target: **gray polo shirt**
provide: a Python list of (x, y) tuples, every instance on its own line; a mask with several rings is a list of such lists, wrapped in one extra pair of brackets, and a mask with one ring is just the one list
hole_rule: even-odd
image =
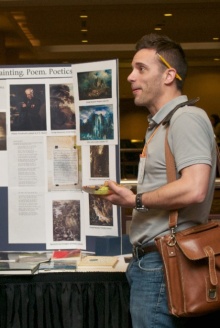
[[(204, 202), (190, 205), (184, 208), (179, 209), (178, 213), (178, 231), (197, 224), (202, 223), (207, 221), (209, 215), (212, 202), (215, 185), (216, 169), (216, 156), (214, 135), (212, 126), (206, 112), (202, 109), (195, 106), (185, 106), (178, 109), (171, 118), (168, 136), (168, 141), (175, 160), (177, 172), (177, 177), (179, 177), (179, 172), (185, 167), (196, 164), (206, 164), (212, 167), (208, 191)], [(167, 183), (165, 156), (165, 145), (164, 143), (166, 130), (166, 126), (161, 125), (153, 137), (148, 145), (147, 150), (143, 182), (137, 184), (137, 192), (139, 193), (151, 191), (160, 187)], [(138, 245), (153, 241), (156, 236), (165, 234), (169, 232), (168, 221), (169, 215), (169, 211), (161, 209), (152, 209), (147, 212), (142, 213), (134, 210), (130, 230), (130, 240), (132, 244)], [(147, 141), (155, 129), (172, 109), (173, 109), (179, 104), (188, 100), (187, 96), (179, 96), (168, 103), (164, 106), (152, 117), (149, 116), (149, 127), (146, 134)], [(152, 121), (156, 125), (152, 128), (150, 128)]]

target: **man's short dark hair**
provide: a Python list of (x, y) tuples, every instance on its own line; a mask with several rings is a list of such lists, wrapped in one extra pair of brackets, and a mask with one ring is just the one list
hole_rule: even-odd
[(183, 50), (180, 44), (177, 43), (172, 40), (168, 37), (164, 35), (159, 35), (155, 33), (151, 33), (142, 37), (137, 43), (136, 46), (136, 51), (138, 51), (142, 49), (154, 49), (158, 54), (162, 55), (173, 68), (175, 68), (177, 72), (180, 76), (182, 80), (178, 80), (176, 81), (178, 89), (182, 90), (184, 80), (185, 80), (187, 72), (187, 64), (184, 51)]

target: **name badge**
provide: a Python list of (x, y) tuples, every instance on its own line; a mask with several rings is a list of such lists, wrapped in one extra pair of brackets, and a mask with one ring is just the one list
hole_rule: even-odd
[(144, 172), (145, 166), (146, 157), (141, 157), (140, 155), (140, 158), (138, 170), (138, 183), (141, 184), (143, 183), (144, 176)]

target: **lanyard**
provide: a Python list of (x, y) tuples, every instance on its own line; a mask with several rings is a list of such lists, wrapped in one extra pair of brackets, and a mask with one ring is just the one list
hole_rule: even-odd
[(149, 138), (146, 142), (144, 146), (141, 155), (140, 153), (140, 158), (146, 158), (146, 150), (148, 145), (158, 130), (161, 124), (159, 124), (155, 130), (153, 132)]

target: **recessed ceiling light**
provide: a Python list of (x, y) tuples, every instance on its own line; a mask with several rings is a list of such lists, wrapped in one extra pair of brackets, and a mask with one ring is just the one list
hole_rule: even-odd
[(88, 32), (88, 29), (81, 29), (81, 32)]
[(162, 29), (161, 27), (155, 27), (154, 30), (159, 31), (163, 30)]
[(83, 40), (80, 42), (84, 43), (88, 43), (88, 40)]
[(220, 61), (220, 58), (214, 58), (214, 61)]
[(89, 15), (80, 15), (80, 18), (84, 18), (84, 19), (89, 17), (87, 16)]
[(165, 13), (164, 16), (167, 17), (171, 17), (173, 15), (170, 13)]
[(213, 37), (214, 42), (215, 41), (218, 41), (219, 39), (219, 37)]

